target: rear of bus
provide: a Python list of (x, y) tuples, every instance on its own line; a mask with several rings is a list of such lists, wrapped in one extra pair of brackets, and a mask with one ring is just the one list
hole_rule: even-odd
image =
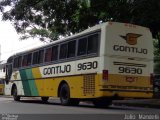
[(114, 22), (112, 23), (108, 23), (105, 27), (104, 32), (105, 34), (102, 33), (102, 39), (106, 39), (101, 41), (101, 56), (104, 55), (102, 79), (101, 88), (100, 90), (102, 91), (104, 96), (107, 96), (119, 98), (151, 98), (153, 94), (153, 85), (152, 81), (153, 65), (153, 51), (152, 36), (150, 30), (147, 28), (135, 25), (123, 23), (118, 23)]

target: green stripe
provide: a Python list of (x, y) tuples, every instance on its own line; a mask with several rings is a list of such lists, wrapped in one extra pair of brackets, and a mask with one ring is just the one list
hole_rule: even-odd
[(30, 96), (31, 94), (31, 93), (29, 85), (27, 78), (27, 76), (25, 70), (20, 70), (20, 74), (23, 86), (24, 92), (25, 97), (26, 96)]
[(24, 94), (27, 96), (38, 96), (38, 93), (37, 86), (36, 86), (34, 78), (33, 79), (32, 69), (28, 69), (24, 70), (21, 70), (20, 73), (21, 77), (24, 90)]
[(26, 71), (27, 79), (31, 79), (27, 82), (29, 82), (30, 90), (31, 88), (31, 95), (34, 96), (38, 96), (38, 92), (36, 84), (35, 85), (35, 80), (32, 73), (32, 69), (27, 69)]

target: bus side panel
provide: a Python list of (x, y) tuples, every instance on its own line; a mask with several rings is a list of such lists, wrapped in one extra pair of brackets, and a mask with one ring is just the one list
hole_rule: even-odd
[[(24, 92), (24, 96), (57, 96), (59, 86), (62, 81), (66, 81), (68, 84), (70, 88), (71, 96), (73, 98), (90, 98), (99, 96), (98, 87), (97, 87), (99, 83), (99, 75), (98, 71), (101, 64), (100, 60), (99, 62), (99, 57), (95, 57), (97, 58), (92, 58), (81, 60), (66, 63), (60, 64), (51, 65), (42, 67), (38, 67), (30, 69), (22, 70), (18, 73), (17, 71), (16, 75), (20, 77), (18, 78), (13, 77), (12, 79), (22, 79), (21, 83), (23, 87), (19, 86), (19, 87), (23, 88)], [(65, 68), (63, 67), (68, 65), (70, 67), (70, 71), (65, 73), (61, 72), (60, 69), (53, 71), (57, 68)], [(88, 89), (89, 93), (86, 92)], [(84, 84), (86, 85), (84, 89)], [(61, 73), (56, 73), (56, 72), (60, 72)], [(53, 72), (52, 73), (52, 74), (49, 73)], [(89, 85), (92, 84), (92, 86)]]

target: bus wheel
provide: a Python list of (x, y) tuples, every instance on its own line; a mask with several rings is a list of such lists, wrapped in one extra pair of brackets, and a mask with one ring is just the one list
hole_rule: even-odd
[(13, 89), (13, 97), (15, 101), (20, 101), (20, 96), (17, 95), (17, 89), (16, 85)]
[(93, 100), (93, 103), (95, 107), (100, 108), (106, 108), (110, 105), (112, 104), (112, 100), (110, 99), (106, 99), (102, 98), (104, 99), (99, 99)]
[(70, 98), (70, 91), (69, 86), (65, 83), (63, 84), (62, 85), (60, 89), (60, 95), (59, 93), (61, 104), (63, 105), (67, 105), (65, 106), (69, 105), (76, 106), (79, 104), (79, 99), (76, 99)]
[(43, 103), (47, 103), (49, 98), (50, 97), (41, 97), (41, 99)]
[(62, 105), (70, 105), (70, 93), (69, 86), (65, 83), (64, 85), (63, 83), (60, 89), (60, 100)]
[(67, 105), (65, 106), (70, 105), (74, 105), (75, 106), (79, 104), (79, 100), (78, 99), (74, 99), (70, 98), (70, 91), (69, 86), (65, 83), (63, 84), (62, 85), (60, 89), (60, 100), (62, 105)]

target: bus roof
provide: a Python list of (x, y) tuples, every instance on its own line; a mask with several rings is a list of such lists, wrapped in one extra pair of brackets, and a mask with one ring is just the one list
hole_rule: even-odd
[[(101, 23), (94, 26), (93, 27), (89, 27), (89, 28), (79, 33), (69, 36), (65, 37), (66, 38), (59, 39), (50, 43), (46, 44), (48, 45), (43, 45), (39, 47), (37, 47), (27, 50), (20, 52), (17, 53), (9, 57), (8, 59), (13, 57), (14, 56), (19, 56), (20, 55), (29, 52), (27, 53), (35, 51), (42, 48), (47, 47), (53, 44), (59, 43), (69, 39), (74, 39), (76, 37), (87, 34), (88, 33), (90, 33), (96, 31), (101, 30), (101, 28), (107, 26), (107, 25), (118, 24), (122, 24), (126, 25), (124, 24), (133, 25), (128, 23), (113, 22), (103, 22), (105, 23)], [(141, 27), (143, 26), (138, 26)]]

